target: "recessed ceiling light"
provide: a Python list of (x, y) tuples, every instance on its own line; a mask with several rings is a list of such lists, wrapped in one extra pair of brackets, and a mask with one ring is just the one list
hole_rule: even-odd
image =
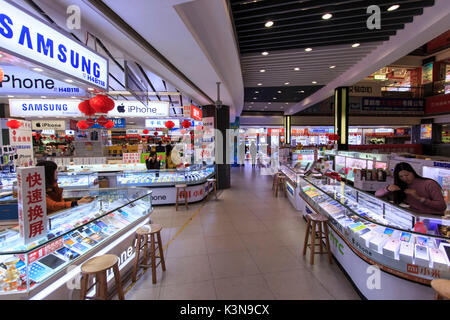
[(272, 21), (268, 21), (265, 23), (265, 27), (269, 27), (273, 26), (274, 22)]
[(277, 93), (282, 93), (282, 91), (277, 91)]
[(356, 43), (351, 46), (354, 48), (361, 46), (360, 45), (360, 43)]
[(265, 72), (266, 70), (265, 69), (261, 69), (260, 72)]
[(301, 69), (299, 67), (295, 67), (294, 69), (295, 71), (299, 71)]
[(392, 11), (396, 10), (401, 6), (397, 4), (395, 5), (393, 5), (386, 10), (388, 11)]
[(283, 109), (285, 107), (282, 106), (279, 108)]
[(278, 98), (274, 97), (272, 98), (275, 100)]
[(322, 19), (327, 20), (333, 17), (333, 15), (329, 13), (327, 13), (323, 15), (322, 18)]
[(336, 66), (333, 65), (328, 68), (334, 69)]
[(251, 102), (252, 105), (254, 102)]
[(313, 84), (317, 84), (317, 81), (312, 81)]
[(43, 72), (44, 70), (40, 68), (36, 68), (38, 67), (31, 69), (37, 72)]
[(305, 91), (303, 90), (301, 90), (300, 93), (305, 93)]
[(89, 91), (93, 91), (95, 89), (93, 88), (88, 88)]
[(14, 96), (12, 95), (8, 95), (8, 98), (14, 98)]
[(285, 82), (284, 85), (289, 85), (291, 83), (289, 82)]
[(259, 91), (255, 91), (256, 94), (260, 92)]
[(255, 96), (253, 99), (257, 99)]
[(312, 48), (307, 48), (304, 50), (308, 52), (312, 51)]
[(287, 105), (288, 105), (288, 103), (284, 103)]
[(260, 86), (263, 84), (261, 83), (256, 84), (259, 86)]
[(271, 103), (272, 102), (268, 102), (269, 106)]
[(265, 51), (261, 53), (264, 57), (265, 56), (269, 54), (267, 51)]
[(72, 83), (74, 81), (70, 79), (66, 79), (65, 81), (69, 83)]

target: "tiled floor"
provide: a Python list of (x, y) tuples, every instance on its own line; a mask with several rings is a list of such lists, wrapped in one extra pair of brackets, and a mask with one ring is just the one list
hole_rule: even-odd
[[(336, 264), (329, 265), (326, 255), (317, 255), (313, 266), (301, 254), (306, 223), (285, 197), (274, 198), (271, 188), (273, 177), (261, 175), (259, 171), (246, 164), (245, 168), (232, 168), (232, 188), (220, 192), (218, 201), (212, 197), (205, 202), (190, 205), (188, 212), (183, 208), (176, 212), (173, 206), (157, 207), (152, 215), (153, 222), (163, 224), (162, 238), (163, 244), (168, 246), (165, 252), (167, 272), (163, 272), (158, 268), (156, 286), (151, 283), (151, 270), (146, 271), (126, 294), (126, 299), (182, 299), (195, 300), (218, 299), (259, 300), (282, 299), (359, 299), (358, 295)], [(185, 225), (194, 214), (192, 221)]]

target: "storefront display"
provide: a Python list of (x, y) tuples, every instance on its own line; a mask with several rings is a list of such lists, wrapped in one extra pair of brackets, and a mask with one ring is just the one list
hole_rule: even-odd
[[(367, 299), (429, 299), (433, 297), (433, 290), (428, 285), (433, 278), (450, 279), (450, 269), (449, 256), (450, 236), (448, 232), (450, 221), (439, 217), (415, 214), (407, 210), (363, 192), (342, 183), (319, 177), (310, 176), (306, 178), (299, 178), (298, 184), (301, 196), (309, 210), (313, 212), (319, 212), (329, 217), (331, 227), (330, 234), (331, 250), (333, 254), (347, 272), (354, 283)], [(371, 264), (380, 267), (383, 285), (380, 290), (370, 290), (366, 283), (366, 270)], [(424, 233), (417, 232), (423, 228)]]
[[(132, 255), (127, 253), (127, 249), (134, 238), (134, 231), (140, 226), (147, 222), (152, 211), (151, 192), (147, 189), (135, 188), (125, 189), (92, 189), (84, 190), (84, 195), (88, 194), (96, 199), (91, 203), (64, 210), (48, 216), (49, 225), (47, 235), (42, 239), (25, 246), (21, 242), (17, 228), (10, 228), (0, 232), (0, 293), (3, 299), (67, 299), (73, 289), (70, 285), (75, 277), (79, 277), (79, 266), (89, 258), (100, 254), (113, 253), (121, 257), (120, 266), (121, 272), (131, 267)], [(65, 197), (76, 197), (79, 191), (65, 191)], [(125, 255), (120, 254), (125, 247)]]

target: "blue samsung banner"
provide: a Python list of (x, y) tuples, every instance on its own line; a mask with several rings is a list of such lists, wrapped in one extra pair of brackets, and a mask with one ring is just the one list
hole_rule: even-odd
[[(115, 125), (114, 126), (113, 128), (124, 128), (126, 127), (126, 123), (125, 118), (113, 118), (109, 119), (110, 118), (106, 119), (109, 120), (113, 121)], [(90, 128), (105, 128), (103, 127), (96, 123)], [(97, 121), (97, 118), (94, 118), (94, 121)]]

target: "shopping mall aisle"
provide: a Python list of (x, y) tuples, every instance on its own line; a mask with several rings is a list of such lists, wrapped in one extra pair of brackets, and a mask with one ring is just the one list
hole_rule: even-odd
[(187, 213), (184, 208), (176, 212), (173, 207), (156, 207), (152, 218), (155, 223), (160, 223), (164, 226), (163, 235), (164, 246), (168, 246), (165, 252), (167, 272), (162, 273), (158, 267), (158, 283), (153, 285), (151, 279), (151, 270), (147, 271), (126, 294), (126, 299), (252, 299), (256, 300), (271, 299), (360, 299), (353, 288), (335, 263), (329, 265), (326, 255), (316, 255), (315, 265), (310, 267), (309, 260), (301, 255), (306, 224), (285, 197), (274, 198), (271, 188), (273, 177), (260, 175), (258, 170), (246, 164), (245, 168), (232, 168), (232, 188), (221, 192), (217, 201), (212, 197), (206, 202), (190, 206)]

